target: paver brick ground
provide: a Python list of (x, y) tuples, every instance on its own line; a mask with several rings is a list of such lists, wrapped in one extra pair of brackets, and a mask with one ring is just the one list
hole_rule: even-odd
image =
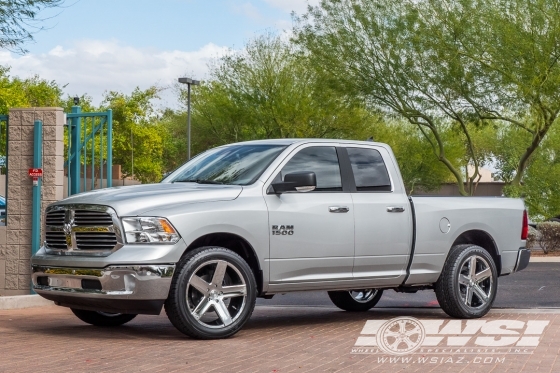
[[(0, 311), (0, 372), (12, 373), (27, 372), (243, 372), (403, 372), (535, 372), (560, 372), (560, 313), (503, 313), (495, 311), (483, 319), (487, 322), (498, 320), (510, 320), (514, 329), (498, 325), (504, 335), (495, 339), (524, 335), (512, 320), (520, 321), (528, 328), (527, 320), (550, 321), (547, 326), (531, 338), (539, 346), (529, 348), (530, 353), (521, 354), (500, 352), (488, 353), (463, 353), (476, 349), (472, 341), (478, 336), (483, 336), (479, 330), (470, 340), (470, 349), (462, 351), (438, 353), (432, 348), (424, 348), (411, 354), (401, 356), (379, 353), (379, 349), (356, 346), (359, 337), (369, 337), (364, 328), (367, 320), (388, 320), (401, 316), (411, 316), (423, 322), (443, 319), (444, 327), (450, 319), (440, 309), (379, 309), (364, 313), (349, 313), (326, 307), (257, 307), (248, 324), (234, 337), (224, 340), (201, 341), (188, 338), (177, 331), (163, 313), (159, 316), (139, 316), (130, 323), (118, 328), (102, 328), (86, 325), (76, 318), (68, 309), (53, 306), (33, 309)], [(443, 328), (440, 334), (445, 338), (461, 336), (452, 332), (449, 325), (446, 336)], [(439, 346), (446, 343), (444, 338)]]

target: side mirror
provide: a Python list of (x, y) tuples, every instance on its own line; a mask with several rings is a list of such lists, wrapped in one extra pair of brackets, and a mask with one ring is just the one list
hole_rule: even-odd
[(273, 188), (275, 194), (281, 194), (281, 193), (294, 191), (301, 192), (306, 192), (313, 191), (316, 187), (316, 176), (314, 172), (296, 172), (285, 175), (284, 180), (279, 182), (273, 183), (271, 185)]

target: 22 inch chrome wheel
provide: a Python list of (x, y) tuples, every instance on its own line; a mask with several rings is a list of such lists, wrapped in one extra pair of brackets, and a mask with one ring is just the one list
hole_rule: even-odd
[(435, 286), (435, 290), (438, 301), (443, 310), (450, 316), (460, 318), (476, 318), (484, 316), (490, 309), (496, 296), (498, 274), (494, 260), (489, 252), (482, 247), (470, 244), (461, 244), (451, 248), (439, 278)]
[(483, 308), (489, 301), (492, 297), (493, 285), (492, 271), (487, 260), (477, 254), (464, 259), (460, 269), (458, 281), (459, 283), (459, 296), (468, 307), (477, 308)]
[(165, 307), (168, 317), (174, 326), (186, 335), (201, 339), (212, 339), (229, 337), (239, 331), (251, 315), (255, 305), (257, 289), (253, 273), (246, 261), (233, 251), (219, 247), (203, 247), (194, 250), (184, 257), (177, 265), (177, 270), (173, 278), (169, 295)]
[(236, 267), (224, 260), (210, 260), (200, 265), (194, 272), (190, 278), (187, 287), (187, 305), (191, 315), (203, 325), (210, 328), (220, 328), (231, 325), (241, 315), (246, 303), (247, 293), (247, 286), (242, 274)]

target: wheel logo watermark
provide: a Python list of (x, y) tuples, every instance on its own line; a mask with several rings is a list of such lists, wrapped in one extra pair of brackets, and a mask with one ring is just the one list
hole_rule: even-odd
[(412, 353), (421, 347), (425, 337), (425, 331), (424, 327), (420, 321), (411, 317), (398, 317), (390, 320), (381, 325), (377, 334), (377, 346), (386, 353), (396, 355), (404, 355)]
[(504, 364), (505, 356), (520, 355), (531, 355), (538, 346), (550, 320), (536, 319), (523, 321), (518, 319), (470, 319), (466, 320), (450, 319), (418, 319), (411, 317), (398, 317), (388, 320), (368, 320), (365, 324), (351, 351), (352, 354), (369, 354), (378, 355), (378, 363), (397, 363), (440, 364), (444, 363), (463, 364)]

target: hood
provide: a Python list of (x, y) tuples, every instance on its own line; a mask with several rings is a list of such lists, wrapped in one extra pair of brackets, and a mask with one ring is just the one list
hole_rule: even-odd
[(242, 186), (228, 185), (211, 185), (191, 183), (162, 183), (158, 184), (149, 184), (108, 188), (77, 194), (57, 202), (56, 204), (93, 204), (113, 207), (119, 216), (132, 215), (138, 215), (151, 210), (163, 208), (167, 205), (174, 206), (191, 203), (232, 200), (238, 197), (242, 190)]

